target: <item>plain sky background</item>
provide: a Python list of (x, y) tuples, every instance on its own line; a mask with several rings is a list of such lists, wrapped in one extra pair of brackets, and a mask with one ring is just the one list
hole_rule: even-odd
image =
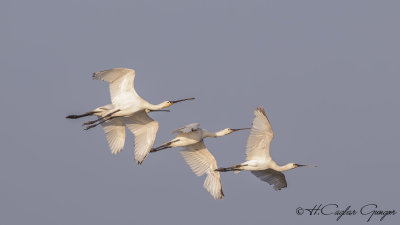
[[(0, 176), (0, 225), (27, 224), (264, 224), (366, 224), (367, 217), (359, 215), (343, 217), (338, 223), (335, 216), (297, 216), (296, 207), (310, 208), (317, 204), (337, 203), (343, 209), (350, 205), (357, 210), (367, 203), (376, 203), (381, 210), (400, 209), (399, 201), (400, 77), (400, 1), (266, 1), (144, 1), (15, 1), (3, 0), (0, 4), (1, 127)], [(204, 179), (195, 176), (175, 149), (150, 155), (140, 167), (133, 161), (133, 136), (128, 132), (125, 149), (117, 156), (111, 154), (101, 127), (84, 132), (80, 124), (86, 120), (73, 121), (63, 118), (68, 114), (85, 112), (110, 102), (107, 83), (91, 80), (91, 72), (115, 67), (127, 67), (136, 69), (136, 91), (151, 103), (196, 96), (195, 101), (173, 105), (171, 113), (154, 113), (150, 115), (161, 123), (155, 146), (174, 137), (169, 131), (193, 122), (199, 122), (202, 128), (212, 131), (228, 128), (250, 127), (254, 110), (259, 104), (265, 107), (275, 133), (270, 152), (279, 165), (290, 162), (319, 165), (317, 168), (300, 168), (285, 172), (289, 187), (278, 192), (248, 172), (238, 174), (226, 173), (221, 176), (226, 198), (215, 201), (202, 187)], [(206, 139), (206, 144), (222, 167), (243, 161), (248, 131), (242, 131), (217, 139)], [(399, 224), (400, 214), (386, 218), (380, 223), (375, 216), (372, 223)]]

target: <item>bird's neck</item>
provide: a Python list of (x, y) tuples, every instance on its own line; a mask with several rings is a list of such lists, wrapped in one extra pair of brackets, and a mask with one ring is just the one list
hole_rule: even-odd
[(212, 138), (220, 137), (225, 135), (227, 135), (223, 133), (222, 130), (217, 132), (210, 132), (206, 130), (203, 130), (203, 133), (204, 137), (214, 137)]
[(274, 162), (273, 166), (270, 167), (275, 170), (280, 172), (287, 171), (293, 169), (292, 165), (289, 163), (283, 166), (280, 166), (275, 163)]
[(144, 104), (145, 108), (152, 110), (158, 110), (168, 107), (163, 101), (162, 103), (155, 105), (151, 104), (147, 102)]

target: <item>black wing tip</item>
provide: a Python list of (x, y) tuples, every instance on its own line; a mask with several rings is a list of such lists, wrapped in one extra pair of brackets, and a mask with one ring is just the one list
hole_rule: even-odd
[(100, 73), (102, 72), (100, 71), (98, 72), (96, 72), (92, 73), (92, 78), (94, 79), (98, 79), (99, 72)]
[(274, 190), (279, 191), (284, 188), (287, 188), (287, 185), (280, 187), (278, 187), (274, 186)]
[(225, 195), (224, 194), (222, 189), (221, 187), (220, 192), (218, 196), (214, 196), (214, 199), (217, 200), (222, 200)]
[(143, 162), (146, 157), (144, 159), (140, 160), (138, 160), (136, 161), (138, 165), (142, 165)]
[(146, 158), (147, 158), (148, 154), (141, 160), (137, 160), (137, 164), (139, 165), (143, 165), (142, 164)]
[(110, 69), (105, 69), (107, 70), (103, 70), (92, 73), (92, 78), (94, 79), (98, 79), (96, 80), (100, 79), (101, 74), (107, 71), (112, 70)]
[(266, 114), (265, 110), (263, 106), (260, 106), (255, 109), (260, 112), (265, 116), (266, 116)]

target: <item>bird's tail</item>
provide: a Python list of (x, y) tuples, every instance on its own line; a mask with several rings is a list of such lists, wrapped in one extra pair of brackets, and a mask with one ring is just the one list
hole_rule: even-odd
[(96, 111), (90, 111), (92, 112), (83, 113), (85, 114), (75, 115), (69, 115), (65, 117), (68, 119), (77, 119), (79, 118), (93, 115), (95, 112)]

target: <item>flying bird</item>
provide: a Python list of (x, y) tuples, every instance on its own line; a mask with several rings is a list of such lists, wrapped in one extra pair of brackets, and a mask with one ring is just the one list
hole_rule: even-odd
[(92, 115), (98, 117), (98, 119), (84, 123), (85, 131), (101, 124), (104, 130), (110, 149), (113, 154), (117, 154), (123, 149), (125, 141), (125, 126), (134, 134), (135, 138), (134, 147), (135, 145), (134, 158), (138, 164), (141, 164), (153, 146), (159, 126), (158, 122), (149, 117), (148, 113), (154, 111), (169, 111), (164, 109), (176, 103), (188, 100), (192, 100), (195, 98), (190, 98), (174, 101), (165, 101), (157, 105), (151, 104), (139, 96), (134, 89), (135, 70), (126, 68), (115, 68), (93, 73), (93, 79), (105, 81), (109, 83), (111, 99), (111, 104), (99, 107), (89, 112), (79, 115), (70, 115), (65, 118), (72, 119), (76, 119)]
[(224, 195), (222, 188), (220, 174), (216, 169), (218, 168), (216, 160), (204, 144), (204, 138), (211, 137), (215, 137), (213, 138), (224, 136), (233, 132), (250, 128), (233, 129), (229, 128), (224, 129), (217, 132), (210, 132), (204, 129), (199, 128), (199, 123), (194, 123), (178, 129), (172, 132), (177, 134), (176, 138), (163, 144), (160, 146), (151, 150), (151, 152), (156, 152), (165, 149), (175, 147), (185, 147), (185, 149), (180, 152), (186, 162), (195, 174), (198, 176), (205, 174), (207, 175), (203, 187), (212, 195), (214, 199), (222, 199)]
[(225, 172), (230, 171), (237, 173), (243, 170), (247, 170), (263, 181), (264, 181), (272, 185), (275, 190), (279, 190), (287, 187), (285, 176), (282, 172), (299, 167), (307, 166), (316, 167), (311, 165), (304, 165), (293, 163), (289, 163), (283, 166), (279, 166), (271, 157), (269, 152), (270, 144), (274, 136), (272, 128), (263, 107), (258, 107), (254, 112), (255, 117), (253, 121), (251, 131), (247, 141), (246, 152), (246, 162), (226, 168), (219, 168), (215, 171)]

